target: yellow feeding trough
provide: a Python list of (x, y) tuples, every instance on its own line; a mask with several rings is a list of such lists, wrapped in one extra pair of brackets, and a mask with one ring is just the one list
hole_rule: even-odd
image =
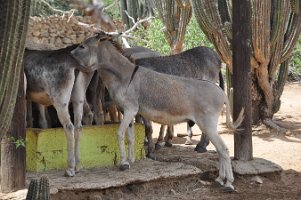
[[(26, 134), (26, 165), (27, 171), (35, 171), (33, 172), (45, 171), (53, 169), (65, 169), (67, 165), (67, 143), (63, 128), (53, 128), (51, 129), (27, 129)], [(100, 167), (118, 165), (120, 160), (120, 156), (117, 135), (117, 130), (120, 124), (107, 124), (109, 125), (97, 126), (89, 126), (83, 127), (83, 133), (80, 146), (80, 156), (82, 168)], [(136, 160), (145, 159), (144, 144), (145, 131), (143, 124), (134, 124), (135, 140), (135, 152)]]

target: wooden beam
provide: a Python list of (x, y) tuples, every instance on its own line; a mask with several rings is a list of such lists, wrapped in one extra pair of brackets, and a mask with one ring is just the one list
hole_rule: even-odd
[(245, 108), (244, 116), (244, 120), (240, 128), (244, 130), (234, 132), (234, 158), (238, 160), (247, 161), (253, 159), (252, 136), (252, 114), (251, 107), (252, 109), (251, 94), (251, 65), (250, 61), (251, 53), (251, 6), (250, 0), (232, 0), (233, 10), (233, 21), (232, 30), (233, 38), (232, 42), (233, 54), (233, 86), (234, 90), (233, 97), (233, 102), (234, 106), (233, 111), (234, 119), (237, 118), (242, 108)]

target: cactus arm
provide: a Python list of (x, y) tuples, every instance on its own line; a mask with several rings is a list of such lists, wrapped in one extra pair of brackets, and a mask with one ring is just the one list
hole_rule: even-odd
[(271, 47), (271, 57), (270, 62), (268, 67), (269, 73), (269, 79), (272, 85), (274, 84), (275, 76), (276, 73), (278, 68), (279, 68), (279, 64), (281, 57), (283, 47), (284, 35), (286, 31), (287, 22), (289, 17), (289, 2), (287, 1), (272, 1), (272, 5), (273, 11), (271, 14), (271, 37), (270, 41)]
[(231, 44), (227, 37), (223, 32), (223, 25), (222, 20), (219, 14), (218, 5), (218, 1), (216, 0), (201, 0), (203, 1), (196, 0), (192, 0), (193, 8), (198, 22), (201, 28), (204, 32), (208, 38), (214, 45), (217, 51), (221, 57), (224, 62), (228, 65), (231, 72), (232, 72), (232, 57)]
[(291, 57), (293, 50), (298, 40), (301, 30), (301, 14), (292, 13), (292, 16), (289, 24), (288, 27), (287, 33), (285, 35), (284, 47), (282, 52), (281, 63), (285, 61)]

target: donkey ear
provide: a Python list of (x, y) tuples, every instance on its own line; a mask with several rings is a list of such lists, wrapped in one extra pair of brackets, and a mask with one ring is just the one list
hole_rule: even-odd
[(123, 33), (119, 33), (111, 35), (111, 39), (114, 41), (117, 41), (118, 39), (122, 34)]
[(106, 39), (110, 39), (110, 38), (107, 34), (103, 32), (100, 32), (96, 34), (95, 38), (99, 41), (106, 40)]

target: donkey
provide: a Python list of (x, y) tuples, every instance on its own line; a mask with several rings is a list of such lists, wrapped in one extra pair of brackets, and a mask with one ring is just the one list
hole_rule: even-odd
[[(240, 125), (243, 120), (244, 109), (242, 109), (237, 120), (233, 123), (231, 119), (229, 100), (223, 90), (214, 83), (206, 80), (198, 80), (159, 73), (149, 69), (135, 65), (122, 55), (122, 50), (119, 44), (113, 41), (111, 36), (103, 32), (89, 38), (84, 41), (75, 49), (71, 52), (75, 59), (82, 65), (101, 70), (100, 76), (111, 97), (123, 112), (124, 116), (118, 130), (118, 141), (121, 157), (120, 170), (124, 170), (129, 169), (131, 161), (133, 163), (135, 159), (134, 152), (133, 118), (138, 113), (148, 119), (161, 124), (173, 125), (191, 120), (197, 124), (204, 134), (208, 135), (210, 140), (217, 150), (219, 157), (219, 175), (216, 180), (227, 188), (233, 190), (234, 188), (232, 184), (234, 180), (228, 149), (222, 139), (217, 132), (218, 119), (225, 102), (226, 106), (226, 121), (229, 128), (235, 129)], [(128, 159), (126, 159), (124, 136), (126, 129), (128, 138)], [(226, 183), (223, 182), (226, 177)], [(160, 96), (156, 95), (159, 92)]]
[[(216, 83), (218, 79), (221, 88), (224, 89), (224, 82), (223, 77), (221, 71), (221, 61), (217, 53), (211, 49), (207, 47), (202, 46), (198, 46), (178, 54), (169, 56), (157, 56), (161, 54), (144, 47), (135, 47), (124, 49), (124, 55), (134, 62), (136, 64), (156, 71), (162, 73), (198, 79), (210, 80)], [(197, 145), (195, 149), (196, 151), (201, 153), (207, 151), (206, 147), (209, 143), (209, 139), (203, 134), (200, 141)], [(185, 144), (189, 145), (192, 144), (191, 137), (192, 139), (192, 132), (191, 127), (195, 124), (191, 121), (187, 123), (187, 134), (188, 136)], [(173, 127), (168, 127), (167, 132), (165, 144), (167, 146), (172, 146), (171, 141), (173, 137)], [(159, 149), (163, 140), (165, 126), (161, 125), (160, 131), (158, 139), (156, 145), (156, 149)], [(152, 127), (146, 127), (147, 133), (146, 133), (149, 143), (147, 144), (152, 145), (150, 138), (152, 133)], [(151, 124), (150, 122), (145, 124)]]
[[(83, 111), (83, 104), (85, 100), (85, 91), (92, 77), (94, 69), (82, 66), (71, 56), (70, 51), (76, 48), (78, 45), (74, 45), (62, 49), (51, 51), (46, 51), (26, 50), (23, 59), (25, 75), (27, 80), (27, 85), (26, 98), (31, 101), (46, 106), (53, 105), (57, 112), (59, 120), (63, 126), (67, 140), (68, 150), (68, 167), (65, 174), (67, 176), (75, 176), (75, 171), (79, 170), (80, 165), (79, 152), (79, 147), (82, 130), (82, 123), (81, 123)], [(68, 107), (71, 98), (74, 112), (74, 126), (70, 119)], [(81, 70), (78, 74), (75, 83), (75, 69)], [(83, 73), (85, 72), (92, 72), (90, 73)]]

